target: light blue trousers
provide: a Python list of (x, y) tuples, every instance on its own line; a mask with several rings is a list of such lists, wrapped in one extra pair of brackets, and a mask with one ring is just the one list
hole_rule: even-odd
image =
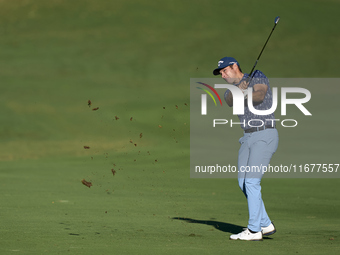
[(239, 186), (247, 198), (249, 215), (248, 228), (253, 231), (257, 232), (261, 231), (261, 227), (266, 227), (270, 225), (271, 221), (265, 209), (261, 194), (261, 180), (263, 176), (263, 171), (257, 171), (258, 169), (262, 170), (262, 166), (268, 166), (269, 163), (272, 156), (275, 152), (278, 146), (278, 133), (276, 129), (265, 129), (265, 130), (249, 133), (244, 133), (244, 135), (239, 141), (241, 145), (239, 150), (238, 161), (238, 171), (239, 169), (238, 178)]

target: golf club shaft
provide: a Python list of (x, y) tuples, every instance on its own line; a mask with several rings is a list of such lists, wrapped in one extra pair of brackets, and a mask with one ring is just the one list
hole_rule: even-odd
[(249, 74), (249, 77), (247, 78), (247, 82), (251, 82), (250, 81), (252, 78), (252, 74), (261, 56), (263, 51), (267, 44), (276, 26), (280, 18), (279, 16), (275, 18), (275, 22), (274, 26), (271, 31), (261, 51), (251, 71)]

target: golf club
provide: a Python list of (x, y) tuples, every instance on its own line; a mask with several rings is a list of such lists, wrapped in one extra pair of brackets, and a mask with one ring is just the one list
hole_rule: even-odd
[(275, 19), (274, 24), (275, 22), (274, 26), (271, 31), (261, 51), (251, 71), (249, 74), (249, 76), (246, 81), (248, 84), (252, 78), (252, 74), (261, 56), (263, 51), (267, 44), (276, 26), (280, 19), (280, 18), (278, 15)]

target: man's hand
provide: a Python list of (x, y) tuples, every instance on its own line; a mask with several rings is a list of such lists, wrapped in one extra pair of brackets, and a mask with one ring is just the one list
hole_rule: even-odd
[(242, 91), (244, 95), (245, 100), (246, 99), (248, 95), (248, 89), (247, 91), (249, 84), (249, 82), (243, 81), (236, 87), (239, 87)]
[(247, 89), (249, 85), (249, 82), (243, 81), (238, 85), (236, 86), (243, 90)]

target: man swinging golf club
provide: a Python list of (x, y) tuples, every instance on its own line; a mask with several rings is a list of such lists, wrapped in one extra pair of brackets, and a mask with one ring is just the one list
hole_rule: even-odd
[[(238, 115), (244, 134), (239, 140), (241, 145), (239, 150), (238, 159), (238, 180), (239, 186), (247, 198), (249, 215), (249, 219), (247, 228), (239, 234), (234, 234), (230, 236), (230, 240), (262, 240), (263, 235), (270, 235), (275, 234), (276, 230), (267, 213), (262, 199), (260, 182), (263, 176), (262, 166), (268, 166), (272, 156), (277, 149), (279, 140), (277, 129), (275, 128), (274, 113), (267, 115), (256, 115), (250, 111), (247, 104), (247, 100), (244, 101), (245, 106), (243, 115)], [(231, 57), (224, 57), (218, 63), (218, 67), (213, 72), (214, 75), (221, 75), (224, 80), (230, 84), (233, 84), (243, 91), (245, 99), (248, 97), (248, 87), (252, 90), (251, 94), (254, 108), (258, 110), (267, 110), (271, 108), (272, 104), (272, 92), (270, 88), (268, 78), (259, 70), (254, 71), (256, 65), (280, 17), (275, 18), (275, 24), (262, 50), (249, 74), (243, 73), (237, 60)], [(230, 107), (233, 107), (233, 96), (231, 91), (227, 90), (225, 94), (225, 100)], [(257, 168), (259, 171), (252, 171)]]

